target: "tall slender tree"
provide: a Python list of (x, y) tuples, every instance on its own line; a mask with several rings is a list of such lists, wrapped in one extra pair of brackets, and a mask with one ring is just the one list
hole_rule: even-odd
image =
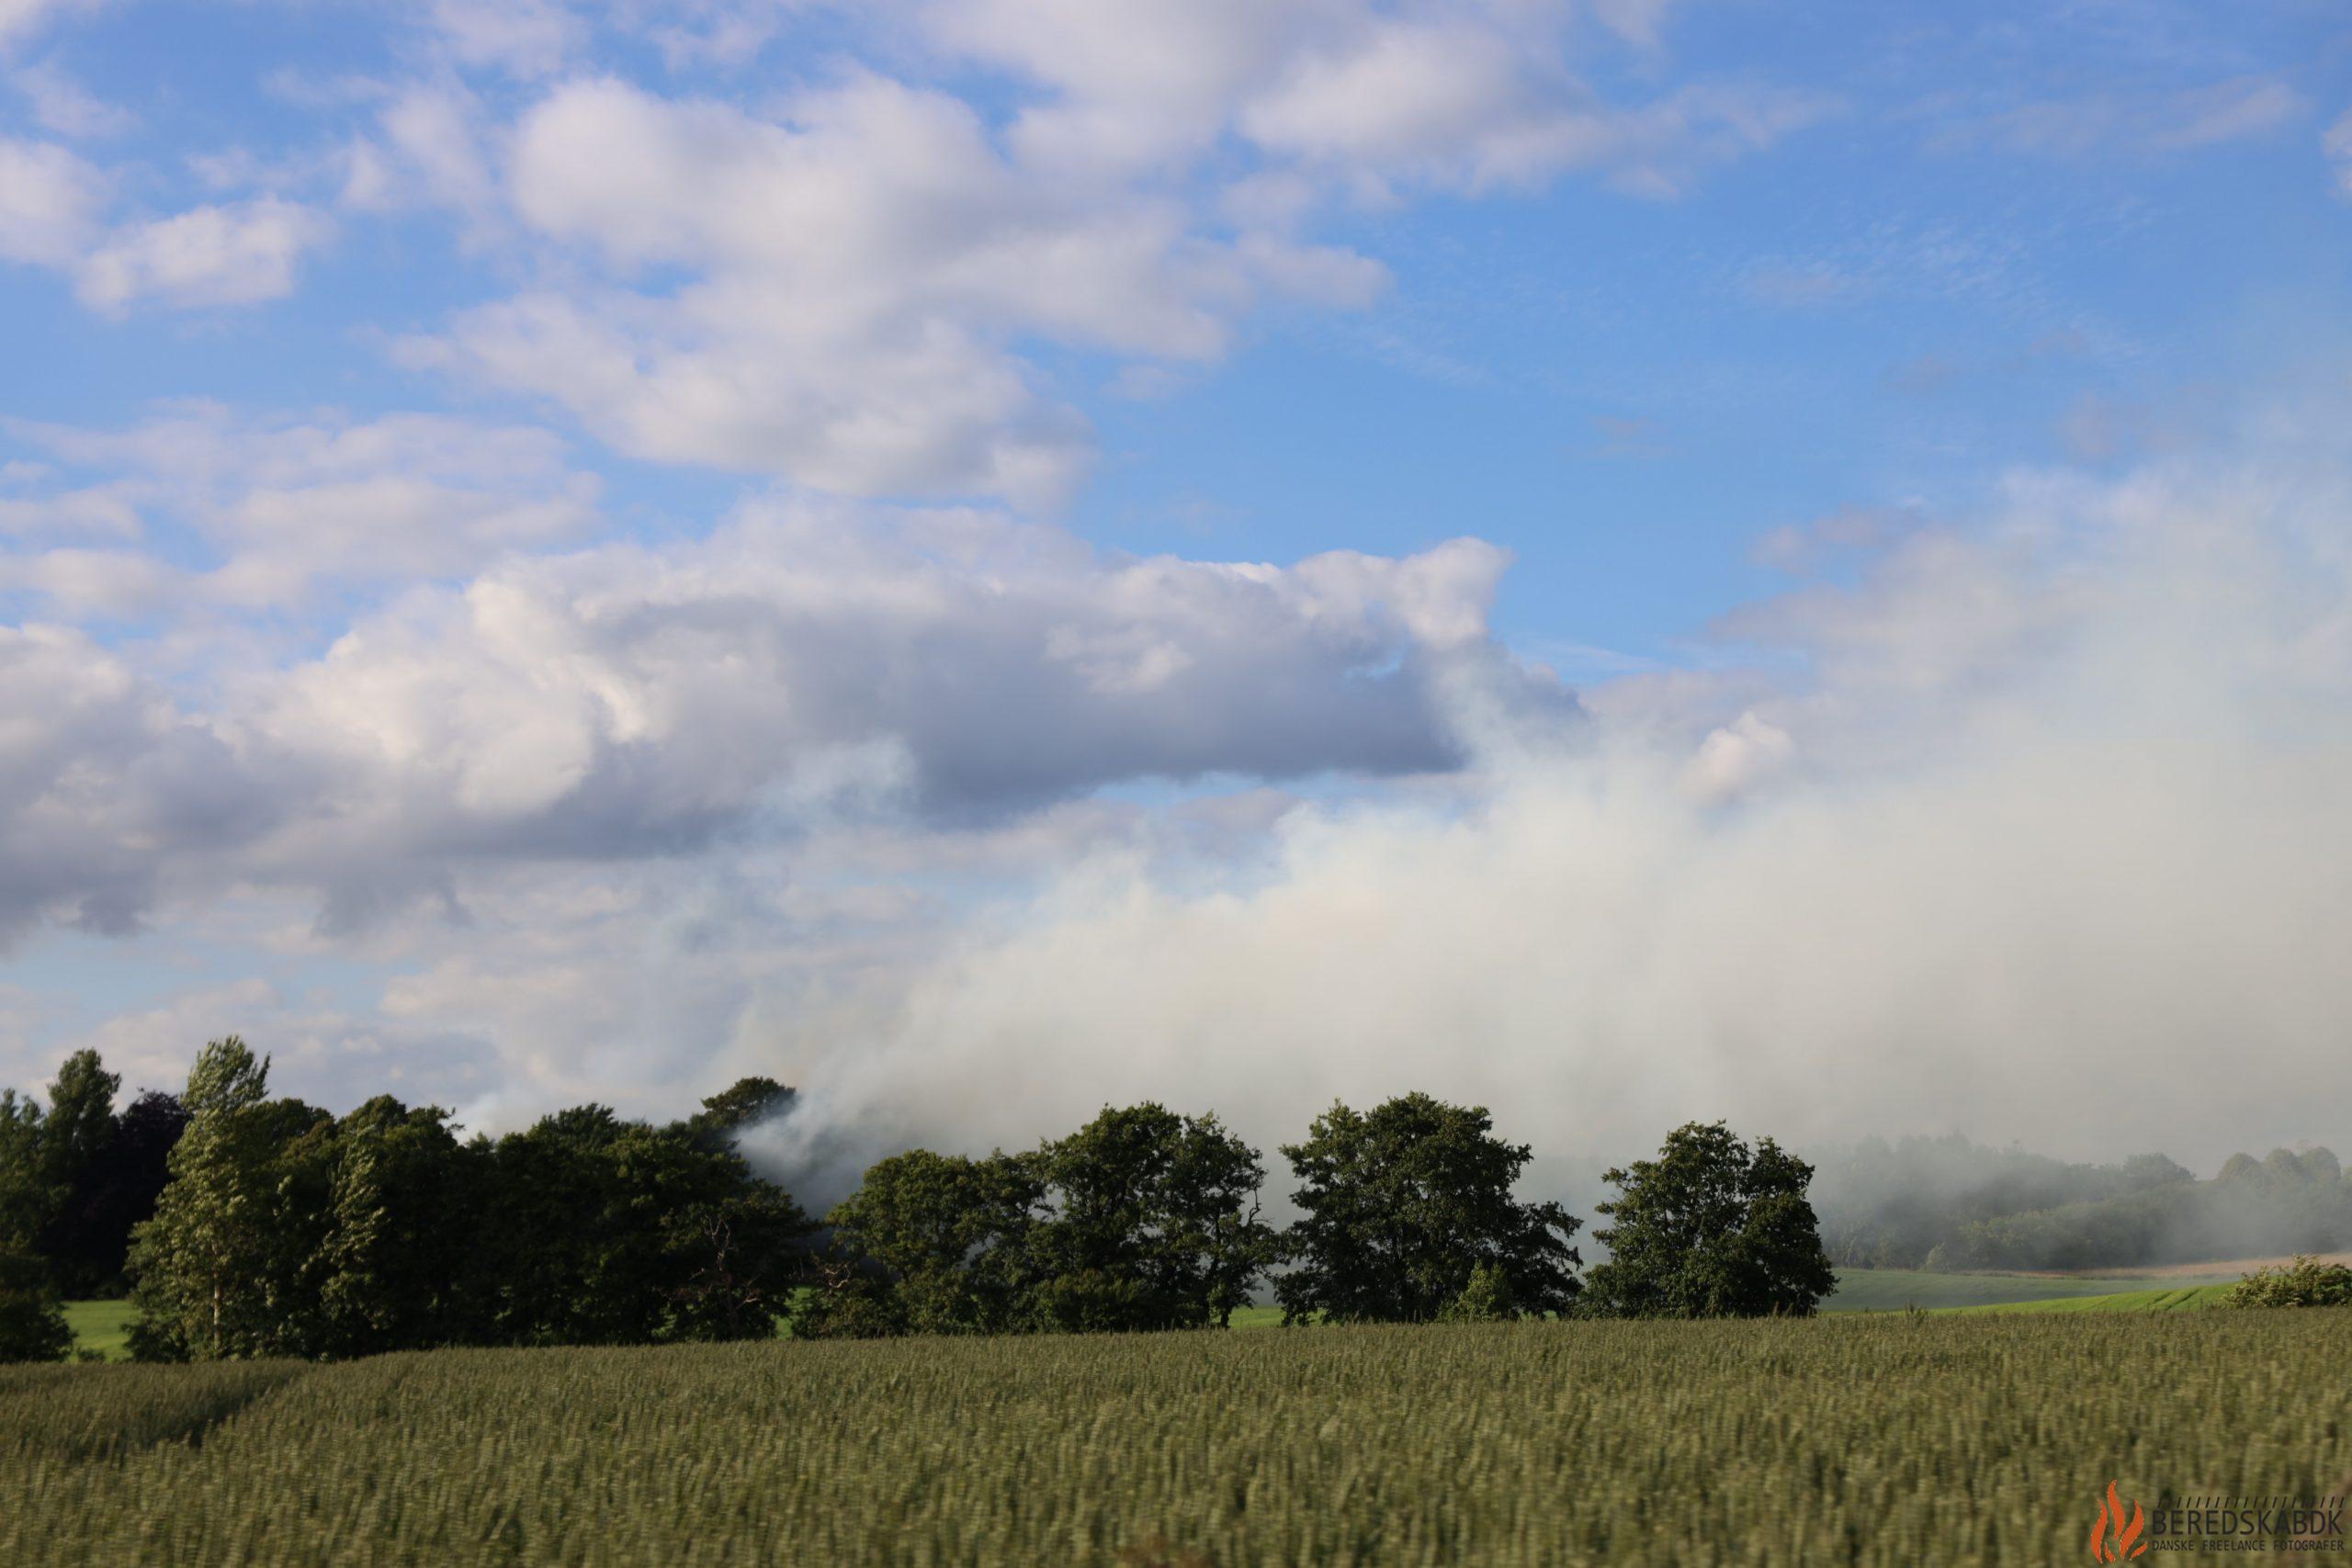
[(85, 1048), (70, 1055), (49, 1087), (49, 1109), (41, 1152), (47, 1180), (56, 1196), (56, 1209), (42, 1233), (39, 1246), (62, 1294), (77, 1297), (92, 1294), (111, 1282), (120, 1269), (119, 1239), (110, 1235), (105, 1205), (109, 1164), (115, 1155), (120, 1128), (113, 1105), (121, 1079), (105, 1069), (98, 1052)]
[(132, 1331), (133, 1355), (154, 1359), (215, 1359), (320, 1353), (323, 1336), (314, 1269), (325, 1229), (332, 1169), (332, 1117), (298, 1100), (267, 1100), (268, 1063), (232, 1036), (207, 1043), (192, 1068), (185, 1097), (191, 1121), (167, 1161), (170, 1176), (153, 1218), (136, 1228), (130, 1262), (141, 1315)]

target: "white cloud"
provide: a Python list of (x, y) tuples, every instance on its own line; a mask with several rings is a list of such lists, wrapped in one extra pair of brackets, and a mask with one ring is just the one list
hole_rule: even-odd
[(1080, 419), (1040, 392), (1011, 343), (1024, 333), (1119, 354), (1198, 359), (1222, 353), (1235, 316), (1265, 293), (1312, 289), (1328, 300), (1363, 299), (1381, 278), (1372, 264), (1261, 236), (1226, 244), (1192, 235), (1183, 208), (1166, 197), (1057, 190), (1004, 163), (975, 113), (957, 99), (867, 76), (797, 100), (783, 121), (762, 120), (719, 104), (667, 102), (618, 81), (576, 82), (549, 96), (518, 127), (511, 172), (516, 210), (535, 230), (596, 255), (625, 279), (651, 265), (686, 267), (693, 280), (660, 296), (618, 290), (530, 293), (462, 316), (447, 340), (408, 345), (413, 360), (450, 365), (563, 402), (606, 439), (635, 454), (772, 472), (842, 492), (984, 492), (1048, 505), (1074, 484), (1088, 453)]
[(438, 206), (458, 212), (478, 230), (489, 227), (498, 216), (499, 191), (486, 147), (490, 133), (481, 122), (481, 107), (469, 93), (445, 85), (409, 84), (396, 91), (379, 111), (377, 136), (356, 141), (349, 152), (340, 200), (355, 209), (385, 214), (417, 206)]
[[(1309, 239), (1308, 220), (1333, 199), (1383, 201), (1422, 188), (1530, 187), (1577, 167), (1647, 196), (1674, 195), (1702, 170), (1770, 145), (1824, 109), (1818, 99), (1747, 84), (1694, 83), (1628, 107), (1609, 103), (1568, 69), (1569, 9), (1552, 4), (1453, 0), (1395, 15), (1359, 0), (1271, 6), (1235, 0), (1140, 0), (1120, 7), (1052, 0), (915, 1), (886, 54), (957, 84), (955, 92), (850, 68), (756, 105), (662, 96), (628, 80), (576, 76), (545, 93), (505, 135), (483, 129), (449, 88), (413, 91), (354, 152), (345, 200), (375, 208), (434, 199), (461, 210), (478, 237), (500, 191), (520, 224), (534, 281), (398, 346), (403, 364), (451, 370), (560, 405), (605, 441), (636, 457), (720, 466), (856, 496), (1000, 498), (1047, 509), (1071, 493), (1092, 457), (1092, 433), (1039, 366), (1051, 349), (1119, 357), (1111, 384), (1134, 387), (1227, 354), (1240, 323), (1270, 299), (1362, 308), (1387, 280), (1377, 262)], [(1012, 78), (1008, 118), (965, 82), (975, 64)], [(695, 26), (720, 27), (732, 9), (695, 7)], [(653, 26), (650, 11), (610, 17), (627, 31)], [(1639, 34), (1650, 12), (1637, 7), (1613, 25)]]
[[(339, 930), (363, 924), (420, 896), (449, 900), (461, 880), (505, 864), (617, 862), (695, 852), (726, 832), (791, 836), (823, 819), (999, 822), (1106, 784), (1142, 778), (1389, 774), (1455, 764), (1455, 688), (1476, 680), (1508, 707), (1564, 711), (1566, 696), (1503, 658), (1486, 637), (1484, 614), (1504, 556), (1467, 539), (1400, 559), (1337, 553), (1283, 566), (1106, 557), (1057, 532), (974, 513), (868, 513), (797, 504), (755, 509), (704, 543), (506, 558), (459, 589), (412, 592), (357, 621), (320, 657), (285, 671), (233, 668), (202, 698), (166, 698), (162, 678), (60, 627), (24, 635), (8, 732), (26, 752), (17, 817), (65, 810), (74, 827), (0, 850), (0, 880), (16, 889), (0, 918), (17, 927), (39, 914), (119, 927), (153, 902), (243, 885), (316, 890)], [(417, 426), (240, 433), (197, 417), (115, 437), (39, 433), (69, 463), (126, 449), (165, 474), (219, 431), (223, 472), (176, 471), (214, 527), (251, 527), (256, 495), (306, 497), (288, 514), (332, 513), (354, 481), (462, 434)], [(129, 556), (73, 548), (12, 567), (14, 584), (116, 611), (154, 592)], [(212, 759), (199, 799), (234, 798), (236, 813), (199, 813), (188, 838), (112, 814), (151, 773), (179, 781), (197, 754)], [(75, 665), (98, 694), (80, 705), (41, 692), (51, 664)], [(352, 550), (383, 524), (366, 508)], [(513, 460), (478, 438), (493, 469)]]
[(2330, 127), (2323, 140), (2323, 150), (2335, 165), (2338, 192), (2352, 197), (2352, 111), (2348, 111)]
[(21, 68), (9, 74), (9, 82), (26, 100), (36, 122), (51, 133), (69, 138), (96, 138), (121, 134), (136, 124), (136, 117), (123, 107), (99, 100), (52, 65), (44, 63)]
[(107, 180), (96, 169), (62, 147), (0, 137), (0, 259), (47, 266), (64, 266), (74, 262), (96, 238), (110, 195)]
[(585, 19), (561, 0), (430, 0), (422, 17), (459, 63), (469, 66), (492, 66), (524, 77), (542, 76), (559, 70), (585, 39)]
[(182, 307), (243, 306), (283, 297), (293, 290), (300, 260), (333, 237), (332, 223), (314, 209), (270, 196), (230, 205), (208, 205), (119, 230), (76, 265), (76, 292), (86, 305), (111, 313), (147, 299)]
[[(1726, 127), (1748, 148), (1765, 146), (1821, 111), (1818, 103), (1794, 95), (1719, 87), (1632, 107), (1608, 103), (1571, 71), (1566, 42), (1575, 13), (1549, 1), (1449, 0), (1392, 11), (1357, 0), (1270, 6), (1240, 0), (1142, 0), (1112, 8), (1075, 0), (983, 0), (920, 6), (921, 25), (942, 49), (1014, 70), (1051, 89), (1052, 98), (1023, 107), (1012, 141), (1023, 156), (1056, 169), (1110, 171), (1162, 167), (1201, 152), (1233, 130), (1278, 160), (1302, 162), (1351, 195), (1377, 194), (1390, 180), (1464, 189), (1532, 185), (1573, 167), (1607, 167), (1623, 184), (1657, 193), (1727, 153)], [(1654, 47), (1663, 0), (1617, 0), (1596, 13), (1605, 29), (1645, 49)]]
[(70, 13), (95, 10), (106, 0), (0, 0), (0, 49), (30, 36), (49, 20)]
[[(170, 405), (140, 426), (107, 432), (11, 421), (11, 432), (80, 474), (103, 473), (94, 483), (70, 476), (26, 496), (0, 497), (0, 531), (61, 541), (66, 549), (17, 559), (8, 570), (17, 587), (48, 595), (57, 614), (119, 614), (167, 580), (191, 602), (298, 610), (314, 583), (405, 585), (464, 576), (506, 550), (541, 548), (575, 541), (595, 525), (598, 482), (566, 467), (561, 442), (535, 428), (482, 426), (443, 416), (395, 415), (359, 423), (334, 414), (242, 422), (216, 404)], [(148, 513), (192, 529), (216, 554), (212, 562), (172, 569), (80, 548), (93, 535), (141, 537)]]

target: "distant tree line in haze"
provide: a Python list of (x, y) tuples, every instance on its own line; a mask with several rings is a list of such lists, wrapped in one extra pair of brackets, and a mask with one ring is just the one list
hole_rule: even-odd
[(1811, 1169), (1766, 1138), (1752, 1147), (1719, 1123), (1677, 1129), (1656, 1157), (1608, 1172), (1611, 1259), (1583, 1273), (1574, 1215), (1514, 1195), (1532, 1150), (1497, 1136), (1487, 1111), (1408, 1093), (1362, 1111), (1337, 1103), (1282, 1152), (1295, 1179), (1296, 1223), (1279, 1232), (1261, 1219), (1261, 1156), (1212, 1115), (1184, 1116), (1154, 1103), (1107, 1109), (1083, 1128), (1027, 1151), (969, 1157), (914, 1149), (879, 1161), (820, 1226), (735, 1150), (741, 1129), (791, 1111), (791, 1089), (750, 1077), (666, 1125), (621, 1119), (597, 1104), (560, 1111), (515, 1134), (462, 1138), (445, 1111), (379, 1096), (342, 1116), (269, 1090), (269, 1064), (233, 1037), (204, 1046), (179, 1097), (143, 1094), (116, 1113), (117, 1080), (91, 1052), (69, 1059), (43, 1107), (11, 1094), (0, 1100), (0, 1359), (55, 1358), (67, 1348), (59, 1296), (130, 1289), (133, 1355), (155, 1360), (345, 1357), (455, 1345), (546, 1346), (772, 1337), (781, 1318), (801, 1337), (1221, 1327), (1269, 1281), (1287, 1322), (1420, 1322), (1545, 1315), (1708, 1316), (1809, 1313), (1835, 1283), (1805, 1193)]
[(2110, 1165), (2068, 1163), (2013, 1149), (1997, 1150), (1951, 1137), (1868, 1140), (1822, 1155), (1814, 1193), (1829, 1254), (1839, 1266), (1947, 1269), (2075, 1269), (2330, 1251), (2352, 1247), (2352, 1184), (2329, 1149), (2274, 1150), (2263, 1160), (2237, 1153), (2206, 1181), (2161, 1154), (2142, 1154)]

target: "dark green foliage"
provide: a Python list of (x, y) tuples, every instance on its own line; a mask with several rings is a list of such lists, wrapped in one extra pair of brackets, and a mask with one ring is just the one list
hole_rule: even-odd
[(153, 1219), (140, 1227), (132, 1258), (141, 1318), (132, 1330), (132, 1351), (141, 1359), (216, 1359), (260, 1357), (342, 1358), (458, 1343), (541, 1345), (767, 1337), (789, 1291), (806, 1219), (785, 1194), (752, 1177), (739, 1156), (686, 1124), (661, 1128), (622, 1120), (602, 1106), (575, 1107), (501, 1140), (459, 1144), (446, 1111), (379, 1097), (339, 1120), (297, 1100), (266, 1099), (268, 1067), (234, 1038), (208, 1044), (192, 1071), (186, 1100), (193, 1118), (169, 1157), (170, 1179)]
[(133, 1354), (141, 1359), (229, 1359), (322, 1354), (328, 1337), (315, 1268), (330, 1229), (334, 1118), (296, 1100), (266, 1100), (268, 1065), (232, 1036), (208, 1043), (196, 1059), (184, 1100), (191, 1121), (168, 1159), (169, 1179), (153, 1218), (135, 1228), (130, 1265), (141, 1317), (130, 1335)]
[(1520, 1315), (1506, 1271), (1491, 1263), (1482, 1262), (1476, 1267), (1463, 1293), (1439, 1312), (1441, 1322), (1507, 1322)]
[(1812, 1168), (1766, 1137), (1752, 1150), (1721, 1123), (1688, 1123), (1669, 1135), (1657, 1158), (1604, 1173), (1621, 1191), (1614, 1201), (1598, 1205), (1612, 1224), (1594, 1234), (1611, 1248), (1611, 1258), (1590, 1272), (1583, 1308), (1592, 1315), (1692, 1318), (1809, 1314), (1836, 1284), (1806, 1191)]
[(1293, 1197), (1304, 1213), (1284, 1239), (1295, 1268), (1275, 1284), (1286, 1322), (1430, 1321), (1462, 1298), (1481, 1265), (1501, 1277), (1495, 1297), (1520, 1313), (1565, 1311), (1577, 1294), (1577, 1254), (1567, 1243), (1581, 1224), (1555, 1203), (1520, 1203), (1511, 1191), (1532, 1152), (1492, 1136), (1488, 1113), (1414, 1093), (1387, 1101), (1364, 1114), (1339, 1103), (1315, 1122), (1305, 1143), (1282, 1148), (1302, 1184)]
[(320, 1353), (342, 1357), (460, 1342), (471, 1335), (461, 1282), (473, 1263), (472, 1231), (481, 1194), (481, 1157), (459, 1145), (444, 1111), (430, 1107), (412, 1109), (386, 1095), (368, 1101), (334, 1126), (325, 1234), (311, 1269), (322, 1314)]
[(2243, 1278), (2225, 1296), (2225, 1305), (2235, 1307), (2352, 1306), (2352, 1268), (2298, 1255), (2290, 1265), (2257, 1269)]
[(772, 1337), (803, 1273), (802, 1243), (815, 1226), (787, 1194), (764, 1183), (753, 1183), (741, 1191), (697, 1202), (668, 1216), (664, 1221), (666, 1250), (674, 1284), (670, 1287), (671, 1314), (667, 1339), (717, 1341)]
[(565, 1110), (487, 1147), (489, 1202), (481, 1247), (485, 1339), (510, 1344), (620, 1344), (661, 1339), (765, 1337), (787, 1291), (793, 1250), (809, 1225), (783, 1193), (751, 1176), (741, 1158), (684, 1125), (657, 1127), (620, 1120), (604, 1106)]
[(794, 1333), (805, 1337), (866, 1337), (896, 1333), (1117, 1332), (1225, 1325), (1275, 1255), (1276, 1237), (1258, 1218), (1257, 1194), (1263, 1174), (1256, 1152), (1210, 1116), (1186, 1117), (1148, 1103), (1104, 1111), (1080, 1131), (1024, 1155), (972, 1159), (918, 1150), (883, 1160), (867, 1172), (860, 1190), (831, 1212), (832, 1242), (794, 1317)]
[(41, 1160), (57, 1205), (42, 1233), (39, 1249), (48, 1258), (54, 1284), (62, 1292), (78, 1297), (95, 1293), (120, 1271), (120, 1254), (109, 1255), (108, 1237), (96, 1227), (94, 1208), (119, 1132), (113, 1103), (120, 1079), (104, 1069), (98, 1052), (85, 1049), (70, 1055), (49, 1087), (49, 1109), (42, 1138)]
[(1088, 1127), (1042, 1148), (1036, 1161), (1049, 1190), (1052, 1216), (1031, 1234), (1040, 1325), (1070, 1330), (1137, 1330), (1225, 1325), (1276, 1255), (1275, 1233), (1258, 1221), (1258, 1191), (1264, 1176), (1255, 1150), (1223, 1128), (1215, 1116), (1182, 1117), (1154, 1102), (1124, 1109), (1106, 1108)]
[(754, 1076), (741, 1078), (726, 1089), (702, 1100), (702, 1110), (689, 1120), (687, 1125), (695, 1134), (723, 1142), (741, 1130), (787, 1114), (797, 1100), (797, 1090), (771, 1078)]
[(40, 1104), (10, 1089), (0, 1089), (0, 1247), (30, 1252), (56, 1210), (57, 1195), (50, 1181), (43, 1153), (44, 1117)]
[(73, 1345), (74, 1336), (62, 1314), (40, 1258), (0, 1238), (0, 1363), (62, 1360)]
[(1030, 1294), (1036, 1279), (1030, 1241), (1040, 1219), (1046, 1187), (1036, 1157), (996, 1153), (981, 1160), (916, 1150), (884, 1159), (867, 1171), (859, 1190), (827, 1216), (835, 1236), (829, 1266), (794, 1319), (794, 1332), (804, 1337), (865, 1337), (877, 1333), (1002, 1333), (1029, 1326)]
[(55, 1258), (64, 1292), (71, 1297), (121, 1294), (132, 1228), (152, 1215), (168, 1178), (168, 1158), (188, 1119), (176, 1095), (149, 1089), (139, 1094), (116, 1118), (114, 1134), (87, 1184), (69, 1195), (68, 1226)]

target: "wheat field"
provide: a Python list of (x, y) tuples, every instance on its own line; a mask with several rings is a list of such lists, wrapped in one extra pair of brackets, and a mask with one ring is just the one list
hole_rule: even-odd
[(406, 1354), (338, 1365), (72, 1366), (0, 1371), (0, 1562), (33, 1564), (1283, 1564), (2080, 1562), (2107, 1483), (2154, 1507), (2170, 1495), (2326, 1493), (2352, 1471), (2352, 1313), (2233, 1312), (2156, 1316), (1884, 1317), (1738, 1324), (1563, 1323), (1180, 1335)]

